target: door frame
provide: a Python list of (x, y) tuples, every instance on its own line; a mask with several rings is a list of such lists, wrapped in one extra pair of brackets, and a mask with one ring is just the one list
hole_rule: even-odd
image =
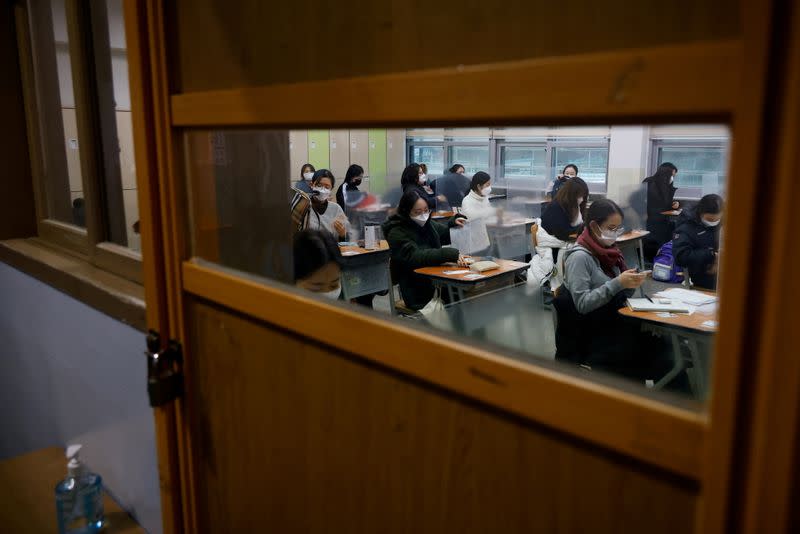
[[(766, 85), (771, 73), (797, 55), (797, 43), (775, 63), (774, 55), (789, 38), (772, 27), (791, 8), (787, 3), (743, 1), (741, 39), (510, 62), (358, 78), (177, 94), (171, 94), (164, 2), (125, 1), (133, 101), (142, 107), (133, 115), (142, 220), (142, 239), (149, 324), (177, 339), (186, 339), (182, 313), (184, 293), (202, 297), (244, 314), (290, 330), (300, 330), (311, 307), (325, 325), (345, 321), (372, 333), (353, 339), (325, 326), (303, 334), (378, 364), (414, 376), (697, 482), (701, 490), (697, 531), (716, 533), (736, 531), (739, 516), (759, 523), (758, 501), (744, 496), (747, 480), (758, 480), (765, 470), (764, 444), (780, 438), (775, 418), (761, 422), (754, 417), (765, 414), (775, 390), (790, 398), (800, 384), (800, 378), (775, 373), (780, 362), (765, 356), (775, 343), (766, 334), (789, 324), (790, 317), (761, 313), (785, 296), (772, 284), (766, 292), (757, 273), (757, 243), (764, 242), (750, 223), (759, 208), (758, 194), (763, 158), (780, 146), (778, 168), (785, 170), (790, 161), (788, 142), (766, 128), (765, 121), (791, 102), (769, 103), (777, 90)], [(190, 128), (253, 127), (365, 127), (413, 123), (456, 127), (481, 121), (565, 125), (605, 122), (628, 123), (723, 121), (731, 125), (733, 141), (729, 180), (728, 218), (720, 289), (725, 306), (721, 307), (713, 373), (713, 394), (704, 411), (693, 411), (540, 365), (525, 365), (461, 342), (428, 336), (396, 322), (363, 315), (339, 305), (322, 303), (270, 282), (244, 276), (190, 257), (182, 131)], [(192, 447), (180, 399), (174, 406), (155, 410), (165, 532), (196, 531)], [(564, 102), (549, 82), (579, 69), (595, 82), (575, 89), (571, 102)], [(410, 338), (430, 344), (437, 355), (434, 364), (401, 351)], [(785, 201), (770, 220), (770, 228), (789, 227), (792, 214)], [(663, 84), (663, 72), (680, 72), (686, 89)], [(796, 433), (795, 411), (786, 410), (779, 419)], [(527, 99), (509, 98), (508, 92), (527, 87)], [(749, 430), (761, 427), (765, 434), (752, 444)], [(769, 244), (784, 244), (786, 232), (776, 232)], [(797, 68), (784, 84), (796, 92)], [(781, 489), (797, 482), (787, 468)], [(797, 130), (781, 122), (790, 139), (797, 140)], [(453, 94), (459, 98), (431, 99), (430, 94)], [(750, 459), (750, 471), (739, 469), (738, 462)], [(749, 374), (753, 358), (758, 362), (757, 374)], [(391, 88), (400, 84), (410, 89), (401, 94)], [(792, 189), (785, 176), (780, 183), (785, 190)], [(782, 273), (779, 261), (769, 272)]]

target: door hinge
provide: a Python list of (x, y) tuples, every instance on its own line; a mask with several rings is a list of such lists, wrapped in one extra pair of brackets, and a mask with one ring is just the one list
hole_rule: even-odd
[(175, 340), (170, 340), (165, 349), (161, 349), (161, 342), (160, 335), (151, 329), (147, 337), (147, 349), (144, 353), (147, 357), (148, 394), (151, 407), (162, 406), (183, 395), (183, 376), (181, 367), (183, 362), (182, 348), (179, 342)]

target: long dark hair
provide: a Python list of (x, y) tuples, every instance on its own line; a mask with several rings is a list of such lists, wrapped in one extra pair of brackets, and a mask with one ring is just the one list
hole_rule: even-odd
[(420, 165), (416, 163), (411, 163), (404, 169), (401, 178), (401, 186), (403, 190), (410, 186), (414, 185), (418, 185)]
[(618, 213), (624, 221), (624, 214), (619, 206), (613, 201), (609, 199), (600, 199), (592, 202), (588, 210), (585, 223), (587, 228), (591, 222), (596, 222), (599, 227), (611, 216)]
[(352, 164), (347, 169), (344, 181), (349, 184), (352, 183), (355, 178), (364, 174), (364, 170), (363, 167), (357, 164)]
[(306, 163), (301, 166), (300, 173), (300, 175), (301, 181), (305, 180), (304, 176), (303, 175), (306, 168), (310, 168), (311, 172), (315, 172), (316, 170), (314, 166), (309, 163)]
[(302, 230), (295, 235), (293, 245), (294, 275), (295, 281), (307, 278), (315, 272), (331, 262), (341, 263), (341, 254), (338, 244), (332, 234), (323, 230)]
[(669, 162), (665, 162), (660, 164), (653, 176), (648, 177), (643, 181), (647, 182), (651, 182), (663, 187), (669, 185), (670, 179), (678, 169), (675, 165)]
[[(571, 221), (575, 220), (579, 211), (583, 214), (588, 199), (589, 193), (588, 186), (584, 180), (578, 177), (574, 177), (569, 180), (560, 188), (553, 200), (569, 215)], [(579, 207), (577, 203), (578, 198), (584, 198)]]
[(715, 215), (720, 213), (723, 210), (724, 204), (722, 197), (716, 194), (707, 194), (700, 199), (694, 210), (694, 217), (696, 221), (701, 222), (702, 214), (711, 214)]
[(478, 194), (478, 187), (483, 185), (491, 180), (491, 178), (489, 174), (483, 171), (479, 171), (473, 175), (470, 186), (470, 190)]
[(423, 198), (418, 191), (412, 189), (405, 192), (401, 198), (398, 205), (397, 213), (405, 217), (410, 217), (410, 213), (414, 206), (418, 200)]

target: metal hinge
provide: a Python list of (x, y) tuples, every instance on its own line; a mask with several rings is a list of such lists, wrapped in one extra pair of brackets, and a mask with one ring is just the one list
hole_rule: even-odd
[(148, 394), (151, 407), (162, 406), (183, 395), (183, 376), (181, 368), (183, 361), (181, 344), (175, 340), (169, 340), (167, 348), (161, 350), (161, 342), (160, 335), (151, 329), (147, 337), (147, 349), (144, 353), (147, 357)]

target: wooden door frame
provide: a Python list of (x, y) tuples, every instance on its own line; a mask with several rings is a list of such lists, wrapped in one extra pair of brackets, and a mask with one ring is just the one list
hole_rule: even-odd
[[(141, 84), (143, 109), (133, 115), (142, 220), (152, 217), (151, 235), (142, 234), (148, 304), (148, 322), (180, 339), (186, 339), (182, 316), (184, 291), (290, 330), (298, 330), (311, 306), (326, 325), (343, 320), (381, 334), (346, 340), (334, 328), (317, 330), (320, 341), (499, 408), (697, 481), (701, 489), (697, 531), (716, 533), (736, 531), (738, 516), (759, 523), (758, 499), (746, 499), (734, 486), (745, 480), (762, 481), (766, 469), (763, 444), (778, 438), (776, 422), (740, 418), (741, 414), (763, 415), (777, 381), (782, 398), (795, 397), (799, 380), (775, 374), (778, 361), (761, 357), (774, 345), (766, 334), (789, 320), (762, 313), (782, 297), (777, 286), (765, 292), (754, 263), (757, 234), (750, 223), (756, 214), (760, 173), (768, 145), (781, 140), (764, 128), (765, 110), (771, 96), (766, 77), (775, 70), (770, 57), (787, 36), (770, 34), (779, 0), (765, 4), (744, 0), (742, 10), (743, 31), (741, 40), (620, 51), (346, 79), (171, 95), (164, 4), (126, 0), (126, 18), (136, 19), (140, 75), (131, 77), (132, 92), (137, 81)], [(246, 126), (266, 127), (405, 126), (411, 122), (453, 126), (479, 122), (576, 124), (673, 122), (684, 121), (722, 120), (732, 124), (733, 143), (728, 211), (737, 215), (727, 219), (721, 282), (722, 303), (713, 374), (713, 395), (706, 412), (694, 412), (541, 366), (524, 365), (465, 344), (431, 337), (397, 323), (367, 316), (337, 305), (324, 304), (273, 283), (241, 276), (191, 258), (188, 243), (182, 128)], [(192, 443), (185, 429), (182, 402), (172, 410), (156, 411), (162, 493), (166, 532), (195, 531)], [(581, 87), (568, 104), (545, 82), (577, 68), (589, 69), (596, 84)], [(388, 340), (412, 337), (434, 345), (440, 357), (433, 363), (399, 353)], [(687, 91), (663, 86), (664, 71), (680, 72)], [(791, 209), (780, 209), (771, 221), (773, 228), (788, 227)], [(763, 426), (766, 436), (745, 447), (736, 440)], [(571, 406), (590, 406), (607, 417), (598, 421)], [(781, 145), (780, 169), (788, 168), (788, 141)], [(745, 374), (752, 357), (759, 361), (758, 376)], [(508, 93), (510, 87), (531, 87), (523, 98)], [(779, 422), (798, 426), (788, 409)], [(746, 478), (736, 464), (742, 459), (750, 461)], [(779, 231), (769, 243), (779, 245), (787, 236)], [(429, 97), (448, 93), (460, 97), (442, 100)], [(782, 129), (797, 138), (789, 124), (781, 123)], [(746, 402), (756, 402), (756, 410), (748, 410)], [(500, 102), (489, 110), (483, 102)], [(554, 394), (566, 402), (549, 402)], [(790, 476), (782, 488), (795, 482)]]

